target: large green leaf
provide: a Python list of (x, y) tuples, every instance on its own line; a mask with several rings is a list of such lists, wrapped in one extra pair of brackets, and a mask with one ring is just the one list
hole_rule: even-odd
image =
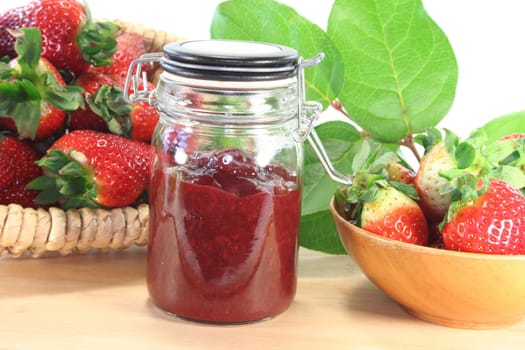
[(343, 60), (339, 52), (326, 33), (316, 25), (307, 19), (301, 16), (292, 8), (272, 0), (231, 0), (222, 3), (218, 6), (214, 15), (211, 30), (211, 37), (215, 39), (232, 39), (268, 42), (288, 46), (296, 49), (303, 58), (310, 58), (322, 52), (326, 55), (324, 59), (316, 68), (309, 68), (305, 70), (306, 91), (308, 99), (315, 100), (321, 102), (325, 108), (335, 99), (341, 90), (344, 78)]
[[(301, 246), (333, 254), (344, 254), (345, 252), (338, 237), (329, 209), (329, 202), (335, 191), (340, 185), (330, 179), (321, 165), (312, 148), (307, 144), (305, 148), (305, 156), (302, 211), (300, 241)], [(330, 156), (333, 165), (343, 174), (351, 173), (354, 146), (362, 139), (360, 133), (349, 123), (338, 121), (329, 121), (316, 127), (316, 131), (323, 142), (325, 149)]]
[(427, 14), (420, 0), (336, 0), (332, 8), (328, 25), (328, 34), (336, 44), (344, 58), (345, 68), (345, 79), (344, 88), (339, 97), (342, 104), (355, 122), (378, 140), (390, 142), (395, 142), (405, 138), (408, 134), (421, 132), (429, 127), (436, 126), (447, 113), (454, 99), (458, 71), (455, 56), (446, 36)]
[(488, 137), (489, 141), (494, 141), (498, 139), (503, 136), (510, 135), (516, 133), (525, 133), (525, 110), (501, 116), (497, 118), (493, 119), (481, 127), (486, 133)]

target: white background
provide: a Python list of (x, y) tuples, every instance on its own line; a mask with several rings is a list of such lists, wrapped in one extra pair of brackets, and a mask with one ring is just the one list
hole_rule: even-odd
[[(454, 49), (459, 64), (459, 78), (454, 105), (440, 126), (449, 128), (464, 136), (472, 129), (495, 117), (508, 113), (525, 110), (525, 2), (521, 0), (423, 0), (426, 10), (447, 35)], [(179, 1), (175, 0), (114, 1), (110, 0), (88, 0), (94, 17), (111, 19), (116, 18), (171, 32), (187, 38), (209, 38), (209, 29), (215, 8), (222, 1), (206, 0)], [(292, 6), (301, 14), (325, 29), (332, 2), (328, 0), (307, 1), (303, 0), (282, 0), (282, 2)], [(18, 0), (0, 0), (0, 11), (28, 1)]]

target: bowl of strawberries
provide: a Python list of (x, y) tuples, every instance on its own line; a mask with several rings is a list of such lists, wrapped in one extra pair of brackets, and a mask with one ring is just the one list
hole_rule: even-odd
[(488, 143), (479, 130), (465, 140), (449, 135), (428, 149), (415, 173), (396, 161), (396, 157), (383, 154), (370, 161), (371, 155), (366, 153), (353, 178), (353, 183), (337, 192), (331, 203), (331, 212), (340, 238), (347, 252), (368, 278), (410, 314), (429, 322), (451, 327), (480, 329), (504, 327), (522, 320), (525, 315), (525, 221), (524, 173), (525, 135), (520, 134), (507, 136)]

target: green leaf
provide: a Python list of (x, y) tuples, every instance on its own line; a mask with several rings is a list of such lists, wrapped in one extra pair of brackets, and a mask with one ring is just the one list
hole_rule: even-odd
[(8, 63), (0, 62), (0, 80), (4, 80), (8, 78), (14, 74), (14, 70)]
[(400, 182), (394, 181), (390, 181), (390, 185), (399, 191), (403, 193), (412, 199), (416, 201), (420, 198), (419, 197), (418, 193), (413, 184), (408, 184)]
[(331, 254), (346, 254), (345, 250), (340, 240), (333, 220), (331, 214), (328, 210), (318, 212), (301, 217), (299, 244), (303, 247)]
[(497, 178), (503, 180), (519, 189), (521, 188), (525, 188), (525, 173), (522, 169), (511, 166), (505, 165), (495, 169), (491, 174), (490, 173), (491, 177)]
[(375, 138), (382, 141), (395, 142), (404, 139), (407, 135), (420, 132), (439, 123), (447, 113), (454, 99), (458, 72), (455, 56), (446, 36), (428, 15), (419, 0), (365, 0), (361, 1), (349, 0), (336, 0), (332, 8), (328, 24), (328, 34), (336, 44), (344, 58), (345, 74), (344, 88), (340, 94), (339, 99), (351, 118)]
[(125, 136), (130, 137), (132, 129), (132, 124), (129, 116), (132, 111), (132, 106), (124, 100), (123, 94), (123, 90), (114, 86), (103, 85), (93, 94), (86, 94), (86, 101), (92, 111), (103, 119), (112, 133)]
[[(340, 186), (329, 178), (308, 142), (305, 146), (305, 159), (304, 170), (302, 212), (300, 231), (300, 244), (305, 247), (329, 253), (344, 254), (344, 250), (341, 245), (329, 209), (329, 205), (331, 198)], [(326, 150), (330, 156), (333, 164), (342, 174), (351, 174), (354, 153), (353, 146), (361, 142), (361, 134), (349, 123), (338, 121), (330, 121), (316, 126), (316, 131), (323, 143)]]
[(214, 15), (211, 30), (211, 37), (215, 39), (232, 39), (268, 42), (288, 46), (297, 50), (301, 56), (307, 59), (313, 57), (322, 52), (326, 55), (324, 60), (314, 68), (309, 68), (305, 70), (306, 91), (308, 99), (316, 100), (322, 103), (325, 108), (336, 98), (341, 90), (344, 79), (343, 58), (326, 33), (316, 25), (300, 15), (292, 8), (272, 0), (231, 0), (222, 3), (218, 6)]
[[(330, 199), (339, 185), (330, 179), (320, 163), (312, 148), (306, 142), (305, 149), (305, 153), (303, 189), (302, 193), (303, 199), (302, 211), (303, 215), (310, 214), (315, 212), (327, 210)], [(332, 163), (337, 170), (344, 174), (350, 174), (352, 171), (353, 155), (355, 150), (352, 148), (362, 140), (359, 132), (351, 124), (340, 121), (330, 121), (321, 124), (315, 128), (319, 137), (322, 141), (325, 149), (330, 156)]]
[(517, 133), (525, 133), (525, 110), (501, 116), (493, 119), (481, 127), (486, 133), (489, 142), (495, 141), (500, 138), (504, 136), (511, 135)]
[(476, 151), (470, 143), (466, 142), (461, 142), (457, 147), (454, 155), (456, 160), (458, 169), (465, 169), (471, 166), (476, 158)]
[(41, 114), (41, 104), (39, 100), (30, 100), (28, 101), (20, 102), (15, 104), (11, 112), (8, 114), (11, 119), (13, 119), (18, 130), (23, 130), (23, 132), (20, 132), (20, 136), (24, 138), (29, 138), (33, 139), (36, 134)]
[(11, 30), (10, 33), (16, 38), (15, 46), (15, 50), (18, 56), (17, 59), (17, 63), (20, 67), (22, 71), (22, 74), (30, 74), (30, 72), (34, 72), (39, 62), (42, 49), (42, 42), (40, 29), (36, 28), (23, 28), (16, 30)]

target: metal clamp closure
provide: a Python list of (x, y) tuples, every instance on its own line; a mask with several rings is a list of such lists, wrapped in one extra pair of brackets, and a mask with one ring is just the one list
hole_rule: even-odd
[(127, 75), (124, 88), (124, 100), (129, 103), (140, 102), (149, 102), (151, 106), (156, 106), (157, 103), (155, 95), (155, 91), (148, 90), (147, 75), (142, 69), (143, 64), (148, 64), (162, 61), (163, 53), (147, 53), (136, 59), (131, 63), (128, 69)]
[(298, 100), (297, 117), (297, 127), (293, 134), (293, 137), (296, 142), (305, 142), (313, 128), (322, 111), (322, 105), (318, 102), (305, 100), (305, 86), (304, 69), (316, 65), (322, 61), (324, 57), (324, 53), (320, 53), (312, 58), (307, 60), (300, 58), (297, 67), (297, 81), (298, 87), (297, 91), (298, 95), (297, 102)]

